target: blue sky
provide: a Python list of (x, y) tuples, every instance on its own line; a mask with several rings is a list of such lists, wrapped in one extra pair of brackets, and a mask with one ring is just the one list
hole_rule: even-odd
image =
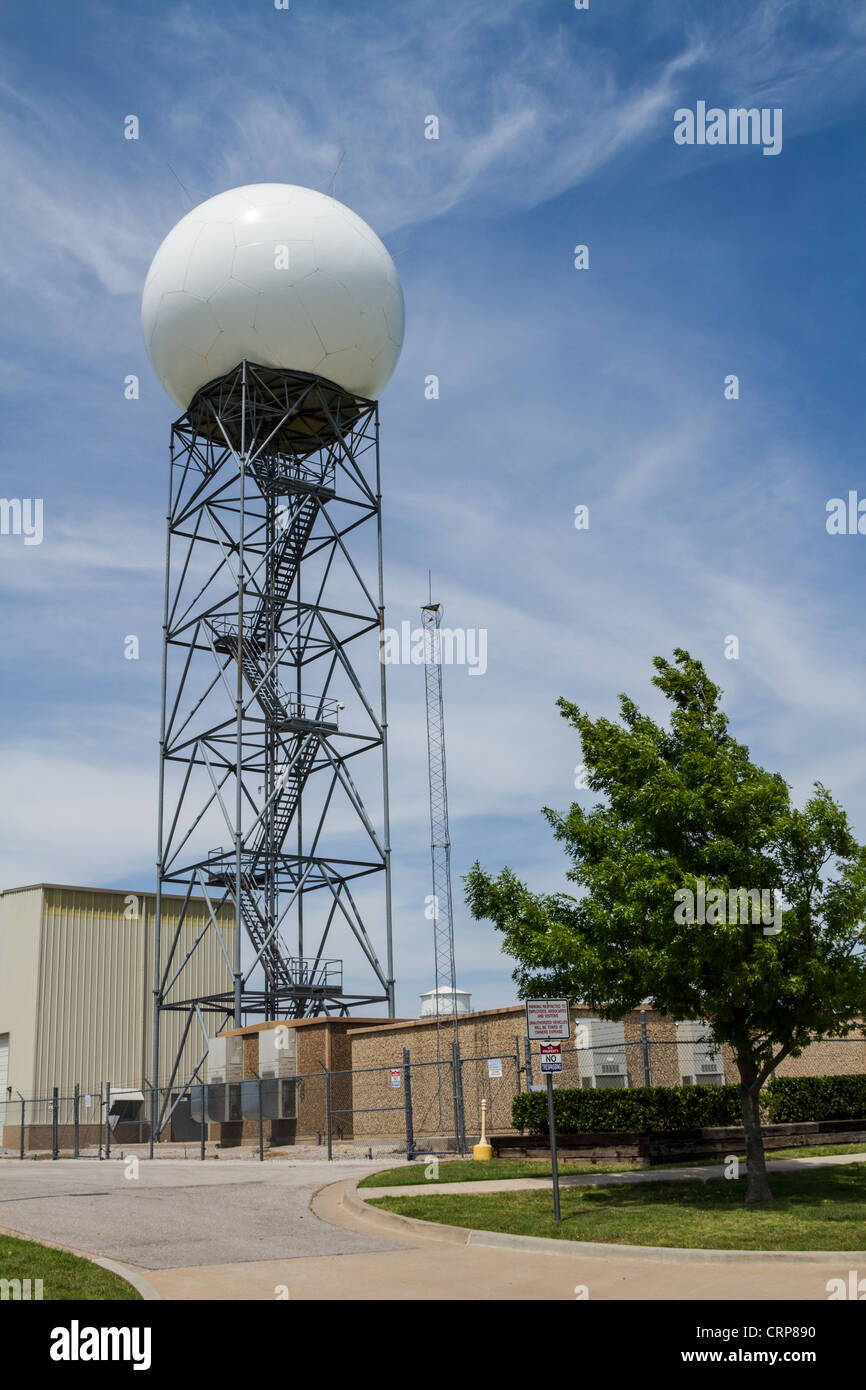
[[(866, 840), (861, 553), (866, 537), (826, 534), (827, 499), (863, 491), (862, 259), (866, 14), (859, 3), (640, 3), (594, 0), (581, 12), (567, 0), (450, 1), (374, 6), (303, 0), (280, 12), (265, 4), (55, 4), (5, 15), (0, 72), (4, 415), (2, 495), (44, 498), (44, 543), (0, 535), (0, 887), (41, 880), (148, 888), (153, 877), (164, 508), (171, 406), (149, 369), (138, 324), (141, 284), (157, 245), (190, 206), (234, 184), (275, 180), (311, 185), (332, 192), (372, 224), (396, 258), (407, 304), (404, 355), (381, 401), (389, 622), (416, 621), (430, 567), (450, 625), (488, 629), (488, 673), (445, 669), (446, 720), (455, 879), (477, 857), (492, 870), (507, 862), (536, 888), (562, 888), (565, 864), (537, 808), (569, 804), (579, 750), (553, 705), (562, 693), (595, 714), (614, 714), (620, 690), (661, 714), (649, 681), (652, 655), (686, 645), (723, 686), (734, 729), (761, 763), (784, 773), (801, 799), (818, 777), (842, 800)], [(411, 665), (390, 669), (397, 1008), (411, 1014), (431, 977), (423, 672)], [(784, 148), (677, 146), (673, 112), (697, 104), (782, 108)], [(479, 1007), (512, 1001), (515, 989), (494, 932), (468, 918), (456, 880), (458, 977)], [(123, 660), (123, 637), (140, 636), (141, 660)], [(139, 116), (141, 139), (123, 140), (124, 116)], [(124, 400), (126, 374), (141, 377), (141, 399)], [(573, 529), (575, 505), (590, 506), (589, 531)], [(577, 243), (589, 245), (590, 269), (572, 268)], [(727, 374), (739, 375), (740, 400), (724, 400)], [(439, 116), (440, 140), (424, 140), (426, 115)], [(424, 378), (439, 375), (440, 399), (425, 400)], [(739, 637), (739, 660), (724, 659), (726, 635)]]

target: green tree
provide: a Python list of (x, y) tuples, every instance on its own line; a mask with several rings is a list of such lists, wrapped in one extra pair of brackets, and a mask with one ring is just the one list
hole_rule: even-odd
[[(815, 1038), (847, 1035), (856, 1027), (866, 999), (863, 920), (866, 915), (866, 851), (851, 834), (846, 814), (819, 782), (802, 811), (792, 806), (786, 780), (752, 763), (747, 748), (730, 736), (717, 687), (697, 659), (676, 648), (673, 663), (656, 656), (653, 682), (672, 704), (669, 729), (652, 721), (626, 696), (620, 696), (621, 723), (591, 718), (565, 699), (557, 701), (562, 714), (580, 735), (589, 788), (607, 799), (588, 811), (575, 803), (564, 816), (546, 807), (544, 813), (574, 863), (566, 876), (585, 890), (581, 896), (534, 894), (507, 868), (493, 878), (476, 863), (465, 879), (466, 898), (475, 919), (490, 919), (504, 935), (504, 950), (518, 961), (514, 976), (524, 997), (559, 995), (584, 1003), (606, 1018), (619, 1019), (643, 1001), (677, 1020), (706, 1020), (717, 1043), (729, 1045), (738, 1068), (748, 1170), (747, 1203), (770, 1200), (759, 1106), (760, 1088), (785, 1056), (797, 1056)], [(757, 922), (740, 890), (763, 891), (777, 915)], [(703, 887), (706, 921), (688, 920), (690, 900), (698, 918)]]

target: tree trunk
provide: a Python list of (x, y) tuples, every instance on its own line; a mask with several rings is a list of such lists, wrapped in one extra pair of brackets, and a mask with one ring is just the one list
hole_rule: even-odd
[(756, 1204), (774, 1199), (767, 1177), (763, 1135), (760, 1116), (759, 1102), (760, 1090), (757, 1068), (752, 1063), (740, 1061), (740, 1093), (745, 1139), (747, 1170), (747, 1181), (746, 1204)]

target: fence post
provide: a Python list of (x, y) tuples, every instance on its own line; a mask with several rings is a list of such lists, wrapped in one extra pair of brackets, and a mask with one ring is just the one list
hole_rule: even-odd
[(331, 1104), (331, 1080), (330, 1071), (323, 1066), (325, 1073), (325, 1087), (327, 1130), (327, 1153), (328, 1161), (332, 1161), (332, 1127)]
[(158, 1120), (158, 1090), (156, 1077), (151, 1085), (150, 1122), (149, 1149), (149, 1157), (152, 1161), (154, 1157), (155, 1134)]
[(208, 1131), (208, 1122), (207, 1107), (208, 1089), (206, 1085), (200, 1084), (199, 1088), (201, 1092), (201, 1114), (200, 1137), (200, 1157), (201, 1161), (205, 1161), (206, 1155), (206, 1146)]
[[(520, 1094), (522, 1089), (521, 1082), (521, 1074), (522, 1070), (520, 1056), (520, 1040), (519, 1035), (515, 1035), (515, 1058), (517, 1089), (517, 1093)], [(524, 1126), (522, 1123), (518, 1128), (521, 1137), (524, 1132)], [(529, 1080), (527, 1076), (527, 1092), (529, 1089)], [(513, 1122), (513, 1109), (512, 1111), (512, 1124)]]
[(21, 1123), (20, 1136), (19, 1156), (22, 1161), (25, 1155), (25, 1113), (26, 1101), (22, 1096), (21, 1103)]
[(532, 1063), (531, 1052), (531, 1044), (528, 1035), (524, 1039), (525, 1071), (526, 1075), (527, 1090), (531, 1090), (533, 1083)]
[[(460, 1154), (460, 1134), (457, 1073), (457, 1062), (455, 1054), (456, 1042), (452, 1044), (451, 1064), (453, 1113), (455, 1137), (455, 1154)], [(441, 1081), (440, 1083), (440, 1095), (441, 1093)]]
[(546, 1078), (547, 1090), (549, 1130), (552, 1170), (554, 1201), (554, 1216), (557, 1223), (561, 1221), (559, 1180), (555, 1114), (554, 1101), (553, 1078), (551, 1073), (548, 1073)]
[(646, 1011), (644, 1007), (641, 1010), (641, 1033), (642, 1055), (644, 1078), (644, 1086), (649, 1087), (651, 1083), (650, 1078), (650, 1060), (648, 1034), (646, 1018)]
[(263, 1114), (263, 1104), (262, 1077), (257, 1075), (258, 1118), (259, 1158), (262, 1162), (264, 1158)]
[(105, 1103), (106, 1107), (105, 1114), (105, 1154), (106, 1160), (110, 1158), (111, 1131), (110, 1122), (111, 1088), (109, 1082), (105, 1082)]
[(465, 1127), (465, 1121), (462, 1082), (462, 1064), (459, 1043), (456, 1038), (452, 1045), (452, 1063), (454, 1075), (454, 1096), (456, 1140), (460, 1157), (466, 1153)]
[(410, 1054), (409, 1049), (404, 1047), (403, 1051), (404, 1097), (406, 1137), (406, 1154), (407, 1160), (413, 1159), (415, 1154), (412, 1103)]
[(58, 1087), (54, 1086), (52, 1092), (53, 1109), (52, 1112), (52, 1160), (57, 1160), (59, 1151), (58, 1126)]
[(80, 1155), (80, 1084), (76, 1082), (74, 1086), (73, 1107), (74, 1137), (74, 1158), (78, 1159)]

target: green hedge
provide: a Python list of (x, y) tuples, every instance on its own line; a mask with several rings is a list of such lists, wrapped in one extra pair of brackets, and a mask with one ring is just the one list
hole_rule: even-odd
[(787, 1123), (841, 1119), (866, 1119), (866, 1074), (803, 1077), (774, 1077), (767, 1085), (768, 1117), (771, 1123)]
[[(554, 1090), (554, 1110), (558, 1132), (565, 1134), (585, 1132), (654, 1132), (741, 1124), (742, 1116), (738, 1085), (711, 1086), (648, 1087), (604, 1090), (560, 1089)], [(546, 1134), (548, 1130), (548, 1101), (546, 1092), (530, 1092), (515, 1096), (512, 1105), (512, 1121), (515, 1127)]]

